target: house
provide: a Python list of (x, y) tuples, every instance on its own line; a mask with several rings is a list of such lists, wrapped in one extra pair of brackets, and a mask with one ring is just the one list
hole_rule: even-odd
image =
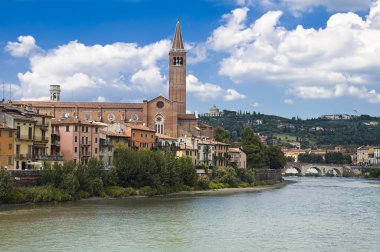
[(131, 123), (126, 123), (125, 126), (126, 126), (125, 133), (130, 139), (130, 143), (129, 146), (133, 149), (137, 150), (142, 149), (150, 150), (154, 147), (155, 139), (155, 130), (153, 130), (143, 124)]
[(247, 168), (247, 157), (246, 153), (241, 149), (243, 148), (229, 148), (228, 150), (229, 160), (229, 164), (235, 164), (237, 168)]
[(6, 123), (5, 122), (0, 124), (0, 169), (3, 168), (10, 170), (16, 169), (15, 168), (14, 162), (15, 158), (14, 148), (15, 144), (15, 135), (16, 130), (9, 127), (8, 127)]
[(83, 164), (87, 164), (88, 160), (93, 157), (99, 158), (99, 136), (100, 138), (99, 130), (101, 126), (92, 122), (76, 118), (68, 117), (64, 117), (59, 119), (53, 119), (52, 124), (56, 131), (58, 128), (60, 143), (60, 151), (63, 155), (65, 161), (69, 161), (73, 160), (74, 162)]
[(113, 157), (115, 149), (115, 148), (118, 144), (123, 145), (126, 147), (129, 147), (130, 139), (131, 138), (124, 133), (126, 132), (120, 132), (122, 133), (111, 131), (103, 130), (99, 130), (99, 159), (103, 162), (105, 169), (109, 169), (114, 166), (113, 165)]

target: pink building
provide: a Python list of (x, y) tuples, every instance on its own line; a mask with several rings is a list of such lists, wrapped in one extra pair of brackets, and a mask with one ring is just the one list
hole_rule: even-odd
[(236, 164), (238, 168), (247, 168), (247, 156), (245, 152), (240, 148), (229, 148), (228, 151), (228, 155), (230, 156), (229, 163), (234, 163)]
[(59, 119), (54, 119), (52, 122), (52, 126), (59, 130), (60, 142), (60, 152), (64, 157), (64, 161), (74, 161), (77, 163), (87, 164), (88, 160), (92, 157), (99, 158), (99, 131), (102, 126), (89, 121), (81, 120), (77, 118), (63, 118)]

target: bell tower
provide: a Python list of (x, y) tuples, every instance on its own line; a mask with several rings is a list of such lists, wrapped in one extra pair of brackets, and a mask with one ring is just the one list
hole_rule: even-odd
[(178, 114), (186, 114), (186, 51), (183, 44), (180, 22), (178, 21), (176, 25), (173, 41), (172, 47), (169, 53), (169, 101), (177, 102), (178, 106)]

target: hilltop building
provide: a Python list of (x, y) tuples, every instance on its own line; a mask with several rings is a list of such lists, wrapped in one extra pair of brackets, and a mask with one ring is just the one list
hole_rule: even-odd
[(36, 112), (48, 115), (55, 118), (76, 118), (81, 120), (102, 122), (108, 124), (133, 122), (138, 124), (142, 124), (158, 133), (168, 135), (172, 137), (191, 136), (201, 136), (210, 138), (214, 137), (212, 127), (198, 122), (195, 115), (186, 113), (186, 64), (187, 60), (186, 51), (184, 47), (180, 23), (177, 21), (172, 47), (169, 53), (169, 99), (159, 96), (151, 100), (145, 100), (140, 103), (93, 102), (66, 102), (60, 100), (61, 90), (59, 85), (50, 85), (50, 101), (11, 101), (12, 104), (20, 107), (24, 107), (28, 106)]

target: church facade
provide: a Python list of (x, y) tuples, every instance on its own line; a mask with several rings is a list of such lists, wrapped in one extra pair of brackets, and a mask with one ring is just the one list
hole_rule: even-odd
[(51, 115), (55, 118), (70, 117), (78, 118), (82, 120), (103, 122), (108, 124), (133, 122), (139, 124), (144, 124), (158, 133), (168, 135), (173, 137), (190, 136), (202, 136), (212, 138), (213, 134), (212, 127), (198, 122), (195, 114), (186, 114), (186, 51), (184, 47), (181, 30), (179, 21), (177, 22), (173, 40), (172, 48), (169, 53), (169, 98), (159, 96), (151, 100), (145, 100), (141, 103), (124, 103), (102, 102), (66, 102), (60, 101), (60, 89), (59, 85), (50, 85), (50, 101), (12, 101), (11, 103), (19, 107), (27, 107), (41, 114)]

